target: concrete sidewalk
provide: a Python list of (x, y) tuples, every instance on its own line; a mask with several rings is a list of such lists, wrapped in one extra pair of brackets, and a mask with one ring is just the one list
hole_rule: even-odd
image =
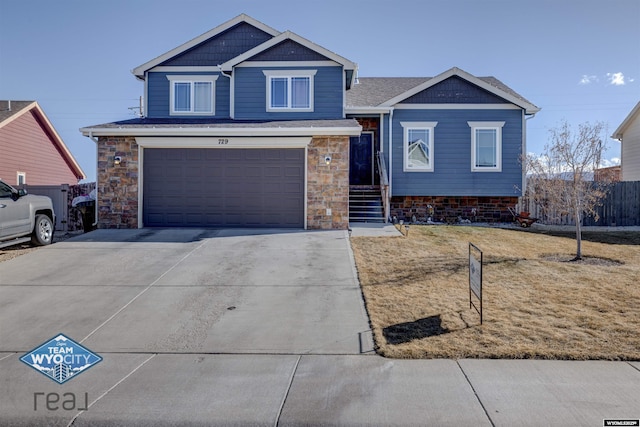
[[(391, 360), (376, 356), (336, 355), (160, 354), (105, 353), (101, 369), (105, 374), (85, 373), (64, 386), (50, 385), (36, 373), (26, 376), (16, 368), (18, 354), (0, 355), (3, 395), (0, 406), (1, 424), (16, 426), (46, 425), (101, 426), (232, 425), (297, 426), (301, 425), (444, 426), (511, 426), (515, 425), (602, 426), (604, 419), (637, 419), (640, 415), (640, 363), (583, 361), (581, 362), (521, 360)], [(79, 411), (47, 409), (44, 395), (34, 402), (34, 391), (45, 393), (72, 393), (79, 398)]]

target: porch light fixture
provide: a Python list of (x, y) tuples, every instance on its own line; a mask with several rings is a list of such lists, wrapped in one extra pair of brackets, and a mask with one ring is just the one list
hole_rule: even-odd
[(328, 165), (330, 165), (332, 160), (331, 156), (327, 154), (325, 157), (325, 163)]
[(114, 159), (114, 165), (120, 165), (122, 160), (123, 159), (119, 156), (115, 156)]

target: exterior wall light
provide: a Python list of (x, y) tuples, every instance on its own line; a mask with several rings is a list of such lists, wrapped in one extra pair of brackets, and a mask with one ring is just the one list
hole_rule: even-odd
[(328, 166), (329, 164), (330, 166), (332, 159), (330, 155), (326, 155), (325, 158), (325, 162)]
[(122, 158), (119, 156), (115, 156), (114, 159), (114, 165), (120, 165), (122, 161)]

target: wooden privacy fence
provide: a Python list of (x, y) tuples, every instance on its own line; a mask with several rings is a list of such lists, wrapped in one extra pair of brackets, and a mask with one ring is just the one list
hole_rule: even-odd
[(49, 196), (52, 200), (56, 218), (55, 231), (64, 233), (83, 229), (82, 216), (79, 210), (71, 207), (71, 203), (74, 198), (81, 195), (88, 195), (95, 187), (95, 182), (73, 185), (64, 184), (60, 185), (24, 185), (18, 187), (26, 189), (29, 194)]
[[(596, 209), (600, 219), (596, 222), (594, 217), (583, 215), (583, 225), (588, 226), (640, 226), (640, 181), (625, 181), (610, 184), (607, 194)], [(541, 207), (530, 198), (526, 196), (521, 198), (517, 210), (530, 212), (531, 216), (540, 219), (542, 223), (557, 225), (575, 225), (574, 221), (566, 215), (552, 213), (548, 215), (544, 215)]]

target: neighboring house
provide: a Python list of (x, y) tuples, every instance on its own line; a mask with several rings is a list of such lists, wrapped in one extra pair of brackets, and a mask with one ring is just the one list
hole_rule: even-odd
[(595, 170), (593, 180), (597, 182), (607, 182), (612, 183), (621, 181), (621, 166), (619, 165), (617, 166), (613, 166), (604, 168), (600, 168)]
[(47, 117), (36, 101), (12, 101), (0, 100), (0, 177), (6, 182), (15, 186), (27, 184), (32, 185), (46, 185), (75, 184), (80, 180), (86, 178), (84, 173)]
[(617, 139), (621, 142), (621, 169), (622, 181), (640, 181), (640, 103), (639, 101), (629, 114), (615, 131), (611, 137)]
[[(281, 227), (324, 229), (349, 227), (350, 194), (365, 189), (379, 191), (380, 179), (390, 198), (385, 198), (386, 214), (378, 209), (377, 217), (424, 215), (429, 204), (444, 216), (476, 214), (476, 219), (495, 220), (508, 219), (507, 207), (515, 205), (521, 193), (523, 174), (519, 156), (525, 151), (525, 117), (536, 113), (539, 109), (494, 78), (478, 78), (455, 68), (433, 78), (357, 78), (357, 64), (289, 31), (281, 33), (246, 15), (241, 15), (133, 70), (134, 75), (144, 82), (144, 114), (142, 118), (82, 128), (81, 132), (98, 144), (98, 221), (101, 228), (160, 226)], [(352, 220), (360, 219), (356, 201), (352, 198)]]

